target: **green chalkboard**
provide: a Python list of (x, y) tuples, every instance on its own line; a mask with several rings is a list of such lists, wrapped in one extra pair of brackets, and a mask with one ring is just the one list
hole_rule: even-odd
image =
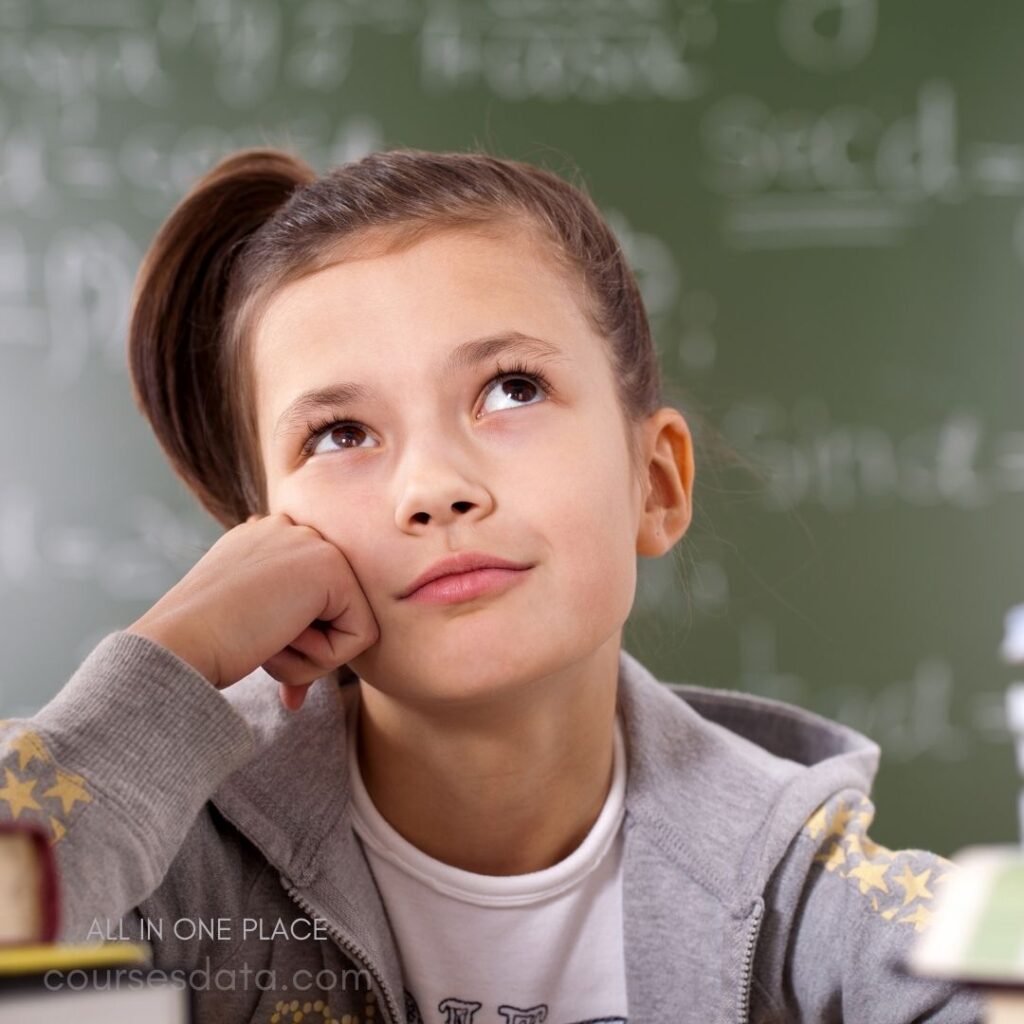
[(662, 678), (752, 691), (796, 702), (865, 730), (882, 745), (875, 839), (949, 853), (970, 842), (1014, 840), (1019, 783), (1002, 698), (1016, 671), (999, 659), (1004, 614), (1024, 597), (1024, 414), (1024, 130), (1019, 113), (1024, 7), (1014, 2), (900, 4), (869, 0), (520, 0), (222, 2), (112, 2), (1, 5), (0, 23), (0, 598), (8, 663), (0, 694), (0, 715), (30, 714), (57, 691), (99, 637), (134, 620), (190, 568), (219, 531), (173, 475), (132, 403), (123, 351), (131, 282), (151, 235), (197, 174), (235, 147), (266, 143), (294, 148), (320, 171), (379, 147), (473, 148), (579, 172), (624, 244), (641, 278), (670, 397), (690, 418), (698, 439), (697, 516), (677, 559), (644, 560), (625, 645)]

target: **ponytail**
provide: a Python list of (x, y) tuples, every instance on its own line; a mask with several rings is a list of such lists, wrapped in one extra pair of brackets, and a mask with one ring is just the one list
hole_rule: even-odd
[(253, 438), (242, 436), (248, 383), (238, 379), (241, 360), (225, 346), (225, 300), (236, 259), (250, 238), (266, 224), (297, 189), (316, 180), (316, 173), (300, 158), (279, 150), (253, 148), (234, 153), (199, 179), (157, 233), (142, 262), (134, 288), (128, 338), (128, 363), (136, 405), (149, 421), (175, 472), (221, 524), (230, 529), (261, 507), (264, 484), (260, 459), (252, 457)]

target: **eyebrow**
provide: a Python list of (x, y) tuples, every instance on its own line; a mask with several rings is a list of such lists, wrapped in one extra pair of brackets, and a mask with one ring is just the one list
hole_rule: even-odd
[[(549, 342), (515, 331), (506, 331), (462, 343), (450, 352), (442, 368), (442, 378), (482, 363), (508, 350), (528, 352), (538, 358), (552, 362), (565, 361), (565, 352)], [(336, 382), (324, 387), (304, 392), (288, 405), (279, 418), (274, 431), (275, 438), (305, 424), (309, 418), (323, 408), (342, 406), (355, 402), (379, 398), (377, 389), (363, 384), (348, 382)]]

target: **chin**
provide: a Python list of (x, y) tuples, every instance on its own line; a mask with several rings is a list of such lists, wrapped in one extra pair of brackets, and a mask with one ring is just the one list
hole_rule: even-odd
[(447, 655), (435, 646), (428, 656), (410, 663), (406, 653), (401, 657), (390, 659), (382, 657), (358, 673), (366, 682), (396, 700), (447, 702), (466, 706), (485, 703), (505, 695), (530, 682), (534, 677), (529, 664), (519, 657), (505, 664), (485, 649), (479, 653), (474, 645), (474, 652)]

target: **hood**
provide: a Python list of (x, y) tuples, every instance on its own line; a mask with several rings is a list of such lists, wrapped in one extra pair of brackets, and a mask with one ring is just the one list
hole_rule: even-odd
[(685, 854), (704, 864), (705, 882), (725, 902), (741, 907), (761, 893), (798, 831), (828, 798), (847, 787), (869, 795), (878, 768), (880, 753), (879, 745), (857, 730), (795, 705), (751, 694), (676, 683), (661, 684), (661, 694), (683, 705), (683, 712), (664, 701), (665, 724), (647, 720), (653, 748), (663, 751), (662, 760), (645, 766), (652, 780), (647, 790), (660, 801), (678, 834)]

